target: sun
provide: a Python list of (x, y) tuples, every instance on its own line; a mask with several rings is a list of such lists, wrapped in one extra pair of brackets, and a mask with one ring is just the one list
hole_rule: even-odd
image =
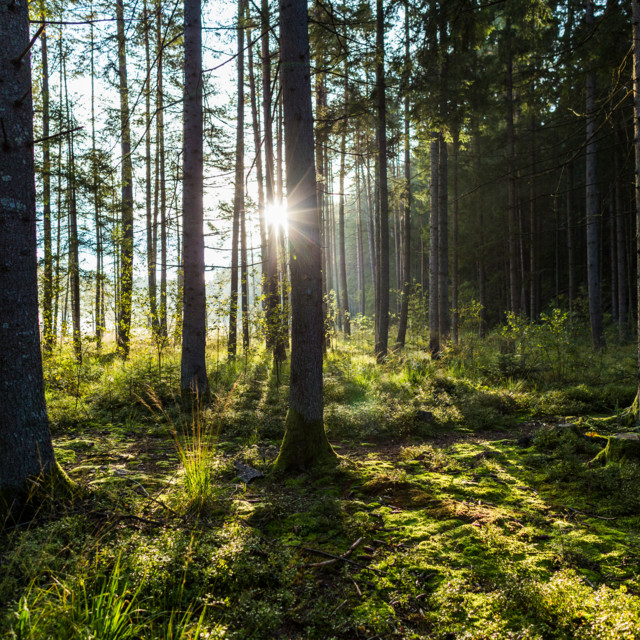
[(287, 225), (288, 216), (287, 209), (282, 203), (274, 203), (267, 207), (265, 213), (266, 222), (270, 226), (276, 226), (284, 229)]

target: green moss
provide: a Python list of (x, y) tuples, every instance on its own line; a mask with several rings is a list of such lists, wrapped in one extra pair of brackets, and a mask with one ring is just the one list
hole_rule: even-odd
[(619, 433), (607, 438), (607, 446), (594, 458), (593, 462), (607, 463), (616, 462), (640, 461), (640, 435), (636, 433)]
[(327, 439), (322, 421), (308, 422), (295, 410), (289, 407), (285, 424), (285, 434), (281, 445), (279, 454), (273, 465), (274, 470), (281, 472), (296, 471), (306, 471), (313, 467), (330, 465), (337, 463), (338, 457)]

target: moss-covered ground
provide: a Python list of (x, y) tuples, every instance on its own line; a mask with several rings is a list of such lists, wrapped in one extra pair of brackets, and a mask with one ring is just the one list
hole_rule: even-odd
[[(25, 521), (6, 522), (0, 534), (0, 637), (27, 639), (348, 638), (541, 638), (640, 638), (640, 467), (635, 464), (590, 464), (606, 441), (594, 436), (620, 431), (635, 393), (632, 347), (619, 346), (597, 356), (575, 346), (554, 351), (552, 329), (528, 340), (550, 341), (540, 353), (513, 334), (483, 341), (469, 339), (464, 349), (451, 349), (438, 361), (432, 361), (416, 343), (377, 366), (366, 335), (330, 349), (325, 366), (325, 421), (329, 439), (340, 458), (338, 467), (294, 476), (270, 472), (282, 437), (287, 405), (286, 370), (276, 380), (262, 352), (228, 365), (211, 356), (212, 403), (186, 409), (178, 399), (179, 355), (167, 353), (160, 371), (154, 354), (140, 347), (125, 365), (110, 356), (90, 356), (78, 367), (64, 351), (46, 362), (47, 395), (57, 459), (71, 478), (87, 490), (70, 502), (53, 496)], [(237, 476), (233, 461), (241, 461), (266, 474), (247, 485)]]

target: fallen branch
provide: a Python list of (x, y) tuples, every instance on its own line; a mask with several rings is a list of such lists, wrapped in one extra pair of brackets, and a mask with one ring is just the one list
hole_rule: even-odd
[(381, 573), (377, 570), (369, 567), (363, 564), (354, 561), (346, 557), (362, 542), (363, 538), (360, 538), (351, 546), (349, 550), (340, 556), (335, 555), (325, 551), (305, 547), (301, 547), (301, 550), (307, 552), (330, 558), (330, 560), (323, 562), (310, 564), (309, 567), (315, 567), (326, 566), (334, 563), (340, 561), (359, 567), (359, 568), (371, 571), (377, 574)]

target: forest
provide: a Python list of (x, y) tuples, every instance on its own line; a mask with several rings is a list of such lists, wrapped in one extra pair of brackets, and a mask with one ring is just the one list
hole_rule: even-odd
[(640, 640), (640, 0), (116, 0), (0, 0), (0, 637), (13, 640), (400, 639)]

